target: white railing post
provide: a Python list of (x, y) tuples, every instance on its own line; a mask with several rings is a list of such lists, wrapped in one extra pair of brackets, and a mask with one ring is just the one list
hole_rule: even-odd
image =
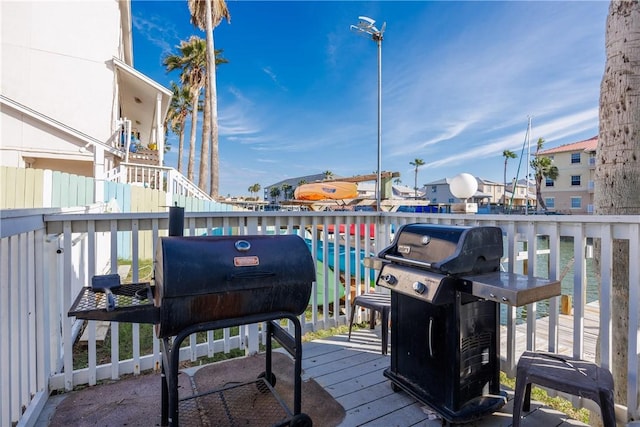
[(629, 324), (628, 353), (627, 399), (628, 419), (636, 420), (640, 419), (640, 406), (639, 402), (640, 382), (639, 376), (640, 364), (640, 271), (640, 234), (640, 224), (636, 223), (629, 226)]

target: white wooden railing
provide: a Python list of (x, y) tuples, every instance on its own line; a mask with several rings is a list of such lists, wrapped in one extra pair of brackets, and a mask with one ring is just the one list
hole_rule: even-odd
[(210, 196), (176, 170), (170, 167), (148, 165), (144, 164), (128, 163), (123, 162), (117, 167), (106, 172), (104, 178), (104, 180), (142, 186), (153, 189), (165, 191), (169, 194), (187, 196), (209, 201), (213, 200)]
[[(330, 282), (364, 283), (372, 272), (361, 266), (361, 254), (373, 254), (388, 245), (400, 225), (413, 222), (500, 226), (505, 233), (505, 259), (514, 260), (525, 250), (531, 275), (543, 261), (547, 265), (549, 278), (557, 278), (563, 268), (560, 246), (570, 239), (574, 266), (570, 289), (574, 303), (573, 329), (567, 332), (559, 328), (559, 298), (528, 306), (524, 333), (514, 308), (505, 307), (503, 319), (507, 345), (501, 349), (503, 371), (512, 372), (521, 350), (515, 346), (522, 333), (526, 335), (527, 349), (559, 351), (558, 342), (565, 333), (573, 343), (572, 355), (586, 358), (584, 321), (587, 286), (587, 243), (593, 239), (601, 239), (599, 346), (601, 364), (610, 368), (612, 361), (612, 289), (613, 239), (627, 240), (629, 247), (629, 269), (630, 297), (626, 420), (638, 420), (640, 308), (640, 216), (526, 216), (320, 212), (210, 212), (206, 213), (186, 213), (185, 236), (216, 233), (233, 234), (295, 233), (309, 239), (313, 256), (326, 262), (316, 264), (323, 269), (324, 282), (315, 284), (310, 303), (310, 314), (301, 319), (305, 331), (319, 330), (347, 323), (351, 294), (340, 300), (339, 287), (330, 290)], [(0, 426), (19, 422), (27, 425), (37, 417), (52, 390), (72, 388), (84, 384), (94, 385), (100, 380), (160, 368), (159, 342), (154, 337), (152, 352), (144, 355), (140, 349), (141, 330), (138, 324), (132, 327), (131, 355), (120, 359), (119, 324), (111, 323), (111, 361), (100, 365), (96, 359), (96, 322), (87, 322), (88, 340), (88, 361), (85, 367), (73, 366), (73, 344), (84, 322), (67, 317), (66, 313), (80, 288), (87, 284), (92, 275), (119, 271), (118, 240), (125, 234), (130, 234), (132, 282), (140, 281), (138, 249), (143, 240), (156, 241), (168, 228), (168, 213), (78, 214), (53, 211), (0, 211)], [(189, 346), (181, 348), (181, 358), (188, 361), (241, 347), (248, 352), (257, 351), (261, 336), (258, 325), (249, 325), (234, 333), (226, 329), (222, 338), (216, 338), (209, 332), (206, 342), (198, 343), (193, 337)], [(345, 256), (342, 278), (339, 269), (331, 270), (328, 265), (331, 257), (335, 266), (340, 265), (340, 252), (328, 253), (329, 242), (344, 244), (344, 252), (358, 254), (355, 260)], [(548, 317), (548, 339), (540, 344), (537, 310), (544, 304)], [(548, 236), (548, 255), (538, 256), (539, 236)], [(519, 272), (520, 266), (516, 261), (503, 264), (508, 271)], [(333, 234), (334, 230), (349, 230), (353, 223), (355, 236)], [(376, 230), (375, 236), (365, 235), (371, 224)], [(318, 300), (316, 286), (324, 289), (322, 300)], [(332, 311), (321, 309), (333, 303)], [(360, 294), (361, 288), (356, 286), (353, 291)]]

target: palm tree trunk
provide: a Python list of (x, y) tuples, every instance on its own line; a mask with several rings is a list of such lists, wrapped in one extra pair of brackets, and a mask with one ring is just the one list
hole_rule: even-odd
[(503, 179), (503, 185), (504, 183), (503, 190), (503, 202), (502, 200), (503, 208), (503, 212), (505, 212), (506, 200), (506, 190), (507, 180), (506, 176), (507, 172), (507, 157), (505, 156), (504, 170)]
[(212, 9), (211, 0), (206, 0), (206, 34), (209, 93), (211, 133), (211, 154), (210, 158), (211, 162), (210, 189), (210, 194), (212, 198), (217, 198), (219, 194), (219, 163), (218, 140), (218, 125), (217, 102), (215, 53), (213, 32)]
[(202, 191), (206, 192), (209, 184), (209, 176), (210, 172), (209, 168), (210, 144), (210, 138), (211, 134), (210, 127), (210, 114), (209, 92), (207, 88), (208, 81), (205, 84), (205, 100), (203, 108), (203, 118), (200, 162), (198, 182), (198, 186)]
[(193, 102), (192, 117), (191, 130), (189, 152), (187, 168), (187, 178), (193, 182), (194, 178), (194, 169), (195, 149), (197, 128), (198, 114), (198, 106), (199, 90), (193, 90), (192, 104)]
[[(640, 124), (640, 70), (637, 65), (640, 61), (640, 4), (636, 1), (611, 1), (609, 9), (606, 28), (606, 63), (600, 93), (599, 131), (595, 177), (594, 201), (596, 214), (605, 215), (631, 215), (640, 213)], [(627, 396), (629, 296), (629, 246), (627, 240), (614, 240), (612, 271), (612, 297), (615, 302), (615, 314), (612, 318), (612, 359), (611, 368), (615, 385), (614, 396), (615, 402), (627, 406)], [(595, 259), (599, 263), (598, 252)], [(628, 408), (633, 412), (637, 408)]]
[(183, 174), (183, 162), (184, 144), (185, 132), (184, 128), (182, 128), (179, 135), (178, 157), (178, 163), (177, 168), (179, 173)]

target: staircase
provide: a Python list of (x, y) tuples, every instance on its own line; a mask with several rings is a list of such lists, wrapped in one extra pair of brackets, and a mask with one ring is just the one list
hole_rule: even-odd
[[(164, 191), (170, 194), (176, 194), (188, 197), (192, 197), (203, 200), (214, 201), (211, 197), (199, 188), (192, 182), (174, 168), (142, 163), (123, 163), (115, 168), (106, 172), (104, 179), (108, 181), (140, 186)], [(150, 157), (145, 152), (154, 150), (141, 150), (140, 158), (135, 161), (141, 160), (145, 162), (150, 161)], [(131, 155), (140, 153), (131, 153), (129, 159), (134, 159)]]

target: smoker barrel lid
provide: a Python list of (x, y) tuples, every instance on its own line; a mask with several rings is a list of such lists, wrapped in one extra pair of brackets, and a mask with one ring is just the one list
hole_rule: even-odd
[(154, 264), (154, 277), (157, 290), (156, 299), (244, 291), (251, 292), (252, 289), (269, 288), (280, 286), (298, 286), (309, 292), (304, 303), (308, 302), (312, 284), (315, 279), (315, 269), (312, 258), (304, 239), (297, 235), (199, 236), (184, 237), (180, 236), (161, 237), (158, 242)]

